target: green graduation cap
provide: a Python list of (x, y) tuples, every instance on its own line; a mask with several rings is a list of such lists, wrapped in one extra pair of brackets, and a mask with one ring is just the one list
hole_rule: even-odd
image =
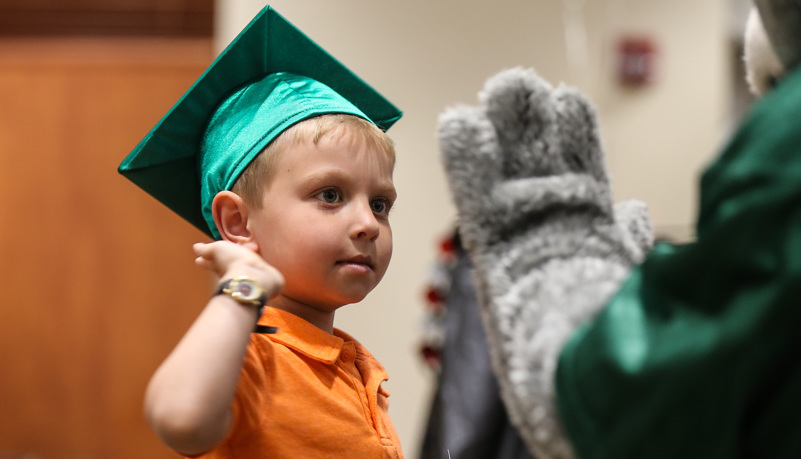
[(363, 117), (385, 131), (403, 115), (398, 109), (267, 5), (243, 30), (124, 160), (119, 167), (119, 172), (212, 238), (220, 239), (210, 211), (212, 198), (220, 191), (230, 189), (248, 164), (279, 134), (297, 122), (325, 113), (345, 113)]

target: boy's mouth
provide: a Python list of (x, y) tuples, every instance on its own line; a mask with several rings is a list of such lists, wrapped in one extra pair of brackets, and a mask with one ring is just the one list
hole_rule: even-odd
[(363, 265), (369, 267), (372, 271), (373, 267), (372, 259), (368, 256), (362, 255), (358, 255), (344, 260), (338, 261), (337, 264), (352, 264)]

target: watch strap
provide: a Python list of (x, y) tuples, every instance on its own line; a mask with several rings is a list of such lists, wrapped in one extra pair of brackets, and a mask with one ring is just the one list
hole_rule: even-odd
[(228, 279), (219, 284), (213, 295), (226, 294), (232, 297), (233, 299), (242, 304), (263, 308), (266, 303), (266, 293), (258, 284), (255, 280), (245, 276), (241, 276)]
[[(244, 276), (240, 276), (234, 278), (228, 279), (220, 283), (215, 291), (213, 296), (221, 294), (226, 294), (241, 304), (256, 307), (258, 314), (257, 321), (261, 318), (266, 301), (266, 292), (251, 278)], [(262, 325), (257, 323), (254, 328), (253, 333), (266, 334), (272, 334), (278, 331), (277, 327)], [(247, 297), (243, 296), (240, 289), (244, 284), (249, 290)], [(252, 293), (259, 293), (254, 299)]]

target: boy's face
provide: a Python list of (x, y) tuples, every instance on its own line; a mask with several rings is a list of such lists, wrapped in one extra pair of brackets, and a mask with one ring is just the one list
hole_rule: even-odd
[(388, 213), (397, 195), (392, 180), (393, 162), (385, 153), (371, 150), (350, 136), (343, 126), (324, 136), (316, 146), (309, 140), (281, 153), (274, 166), (273, 175), (263, 195), (262, 208), (251, 211), (248, 223), (264, 259), (279, 270), (285, 278), (285, 289), (276, 301), (289, 301), (324, 311), (332, 311), (343, 305), (360, 301), (376, 286), (386, 272), (392, 252), (392, 237)]

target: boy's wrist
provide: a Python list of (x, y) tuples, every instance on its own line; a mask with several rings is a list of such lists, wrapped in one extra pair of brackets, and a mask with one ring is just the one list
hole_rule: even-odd
[(252, 278), (245, 276), (237, 276), (222, 281), (215, 291), (214, 296), (223, 294), (227, 295), (239, 303), (251, 308), (256, 312), (256, 317), (257, 323), (253, 331), (254, 333), (265, 334), (270, 334), (275, 333), (279, 330), (275, 327), (258, 324), (258, 320), (262, 316), (266, 301), (268, 299), (266, 291)]

